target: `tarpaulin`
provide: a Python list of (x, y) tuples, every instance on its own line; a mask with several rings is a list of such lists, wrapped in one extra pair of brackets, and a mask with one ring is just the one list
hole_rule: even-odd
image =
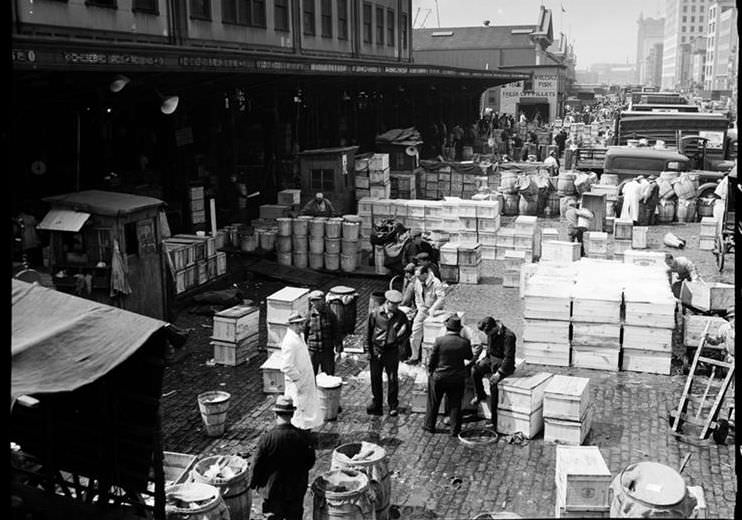
[(11, 396), (12, 403), (19, 395), (73, 391), (100, 378), (130, 357), (158, 330), (165, 326), (165, 322), (103, 304), (14, 279), (12, 283), (12, 329), (11, 352), (12, 359)]

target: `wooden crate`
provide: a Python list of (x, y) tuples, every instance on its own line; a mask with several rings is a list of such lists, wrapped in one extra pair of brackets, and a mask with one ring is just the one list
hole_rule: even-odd
[(693, 347), (697, 347), (698, 345), (708, 320), (712, 320), (708, 332), (712, 335), (717, 335), (720, 326), (728, 322), (724, 318), (696, 315), (689, 315), (684, 316), (683, 334), (685, 346)]
[(633, 222), (629, 220), (614, 219), (614, 223), (613, 234), (615, 240), (632, 240), (633, 236)]
[(634, 349), (639, 349), (663, 352), (672, 352), (672, 329), (664, 328), (645, 327), (628, 325), (623, 325), (623, 348)]
[(175, 288), (176, 294), (180, 294), (186, 291), (187, 287), (186, 286), (186, 269), (175, 272)]
[(369, 190), (369, 194), (370, 198), (375, 199), (386, 199), (390, 197), (391, 193), (390, 184), (380, 185), (381, 186), (370, 185)]
[(389, 153), (374, 153), (368, 160), (368, 170), (382, 170), (389, 169), (390, 166), (389, 161)]
[(369, 168), (368, 175), (369, 181), (371, 185), (385, 185), (390, 184), (390, 172), (389, 168), (381, 169), (373, 169)]
[(620, 291), (617, 291), (615, 298), (610, 300), (604, 299), (592, 298), (583, 291), (579, 295), (575, 294), (573, 298), (572, 315), (572, 319), (583, 322), (598, 323), (607, 323), (616, 324), (620, 323), (621, 295)]
[(217, 260), (216, 255), (207, 260), (207, 274), (209, 281), (217, 277)]
[(671, 352), (663, 352), (650, 350), (623, 348), (622, 353), (623, 355), (622, 359), (621, 370), (628, 371), (670, 375), (671, 361), (672, 357)]
[(599, 509), (587, 511), (578, 509), (574, 510), (569, 510), (564, 506), (558, 503), (555, 506), (555, 518), (610, 518), (610, 506), (606, 506)]
[(486, 246), (490, 246), (494, 247), (496, 244), (496, 232), (491, 232), (479, 230), (477, 234), (477, 241), (482, 247)]
[(503, 287), (508, 288), (520, 288), (520, 268), (516, 268), (514, 269), (507, 269), (503, 274)]
[(496, 260), (496, 246), (490, 245), (481, 245), (482, 259), (485, 260)]
[(208, 265), (207, 260), (201, 260), (197, 262), (197, 281), (198, 285), (204, 284), (209, 281), (208, 272)]
[(216, 364), (231, 366), (237, 366), (254, 358), (259, 354), (258, 343), (258, 333), (246, 338), (238, 343), (215, 341), (210, 342), (214, 349), (214, 360)]
[(523, 341), (523, 354), (525, 359), (528, 364), (532, 364), (567, 367), (570, 363), (570, 347), (569, 343), (539, 342)]
[(192, 265), (194, 266), (186, 267), (185, 272), (185, 283), (186, 289), (192, 288), (198, 285), (198, 269), (196, 265)]
[(633, 228), (632, 239), (632, 249), (646, 249), (647, 245), (648, 227), (642, 226), (637, 226)]
[(440, 254), (440, 264), (445, 264), (451, 266), (458, 265), (458, 250), (459, 244), (456, 242), (450, 242), (443, 245), (439, 250)]
[(459, 218), (476, 218), (477, 214), (477, 206), (478, 202), (470, 200), (462, 200), (459, 204), (459, 213), (458, 211)]
[(718, 220), (714, 217), (702, 217), (700, 224), (700, 236), (705, 237), (715, 237), (717, 233), (718, 225)]
[(280, 370), (282, 362), (282, 357), (280, 353), (273, 353), (260, 367), (263, 383), (263, 393), (283, 393), (285, 386), (284, 374)]
[(537, 217), (535, 216), (519, 215), (514, 222), (514, 227), (516, 234), (520, 231), (521, 232), (529, 232), (535, 229), (537, 224)]
[(471, 231), (477, 231), (477, 217), (459, 217), (459, 223), (460, 229)]
[(548, 418), (544, 417), (544, 441), (554, 443), (576, 446), (580, 446), (583, 442), (591, 428), (593, 412), (593, 405), (587, 407), (584, 415), (580, 421), (571, 421), (560, 419)]
[(606, 507), (610, 507), (610, 495), (609, 490), (612, 478), (610, 471), (597, 446), (556, 446), (555, 479), (557, 504), (569, 509), (574, 508), (580, 508), (584, 511), (595, 510), (601, 511)]
[(277, 203), (280, 205), (290, 205), (288, 206), (296, 205), (301, 203), (301, 189), (286, 189), (278, 192), (277, 197)]
[(286, 287), (266, 297), (266, 321), (274, 323), (286, 323), (290, 315), (295, 312), (300, 313), (305, 316), (307, 315), (309, 302), (308, 298), (309, 290), (304, 288)]
[(500, 212), (500, 208), (499, 201), (495, 200), (483, 200), (481, 201), (477, 201), (476, 206), (476, 217), (482, 219), (495, 219), (499, 220)]
[(280, 347), (287, 330), (288, 326), (287, 324), (266, 322), (267, 334), (267, 346), (273, 346)]
[(437, 337), (441, 336), (444, 332), (445, 321), (455, 313), (448, 311), (439, 311), (434, 315), (426, 318), (423, 323), (423, 341), (432, 344)]
[(579, 346), (612, 348), (616, 349), (620, 348), (621, 336), (620, 338), (621, 328), (618, 323), (598, 323), (578, 322), (572, 321), (573, 330), (572, 339), (572, 345)]
[(259, 322), (259, 307), (244, 305), (238, 305), (214, 314), (213, 321), (213, 328), (212, 339), (219, 341), (237, 343), (250, 336), (258, 332)]
[(369, 215), (369, 216), (373, 214), (373, 201), (369, 198), (363, 198), (358, 200), (358, 215)]
[(525, 263), (526, 253), (523, 251), (510, 250), (505, 253), (505, 269), (519, 269), (521, 265)]
[(534, 374), (519, 376), (510, 376), (503, 379), (498, 385), (498, 411), (503, 410), (518, 412), (529, 415), (535, 411), (542, 408), (544, 390), (552, 376), (552, 374), (545, 372), (539, 372)]
[(217, 252), (216, 257), (216, 275), (219, 276), (226, 274), (227, 270), (227, 258), (226, 253), (222, 252)]
[(665, 252), (640, 251), (631, 249), (623, 251), (624, 259), (624, 263), (631, 263), (636, 265), (653, 266), (665, 267)]
[(711, 237), (707, 237), (701, 236), (699, 239), (699, 249), (706, 251), (713, 251), (715, 243), (715, 238)]
[(557, 320), (545, 320), (525, 318), (523, 324), (523, 340), (538, 343), (548, 343), (552, 342), (563, 343), (569, 343), (569, 322)]
[(279, 204), (267, 204), (259, 206), (259, 217), (262, 219), (274, 219), (281, 218), (289, 216), (291, 205)]
[(632, 246), (632, 240), (614, 240), (614, 244), (613, 249), (615, 255), (623, 255), (626, 250), (631, 250)]
[(619, 369), (619, 349), (615, 349), (598, 347), (594, 347), (572, 346), (571, 353), (571, 366), (575, 367), (601, 370), (616, 371)]
[(357, 189), (368, 190), (370, 195), (370, 181), (368, 176), (363, 176), (355, 175), (355, 188)]
[(734, 285), (721, 283), (691, 282), (684, 281), (682, 285), (680, 297), (682, 303), (689, 305), (703, 311), (711, 311), (724, 310), (735, 305), (734, 292)]
[(474, 265), (459, 265), (459, 283), (464, 284), (478, 284), (480, 279), (480, 268), (481, 264)]
[(532, 288), (526, 288), (524, 295), (524, 307), (523, 314), (525, 318), (564, 321), (569, 321), (571, 314), (571, 300), (569, 296), (557, 296), (548, 294), (540, 295), (534, 293)]
[(451, 236), (454, 237), (456, 242), (459, 243), (459, 246), (476, 244), (478, 239), (478, 232), (470, 230), (462, 230), (459, 225), (456, 233), (451, 232)]
[(568, 262), (574, 262), (579, 260), (581, 256), (580, 245), (578, 242), (555, 241), (544, 241), (541, 246), (541, 261)]
[(452, 265), (440, 264), (439, 266), (441, 277), (441, 281), (449, 283), (458, 283), (459, 279), (459, 269), (457, 265)]
[(497, 232), (495, 245), (499, 248), (508, 248), (512, 249), (515, 244), (515, 230), (511, 228), (500, 228)]
[(549, 382), (544, 390), (543, 409), (544, 417), (567, 420), (578, 421), (583, 417), (591, 402), (590, 378), (586, 378), (561, 375), (555, 375)]
[(624, 294), (625, 300), (625, 310), (624, 323), (629, 325), (644, 326), (673, 329), (675, 326), (675, 311), (676, 305), (674, 299), (667, 299), (663, 301), (647, 302), (642, 302), (632, 301), (628, 288)]
[(498, 433), (510, 435), (521, 431), (527, 438), (532, 439), (543, 429), (543, 423), (542, 408), (533, 411), (529, 414), (507, 410), (502, 410), (498, 409), (497, 418), (497, 429)]
[(481, 253), (480, 244), (468, 242), (470, 243), (458, 243), (458, 266), (477, 266), (481, 261)]

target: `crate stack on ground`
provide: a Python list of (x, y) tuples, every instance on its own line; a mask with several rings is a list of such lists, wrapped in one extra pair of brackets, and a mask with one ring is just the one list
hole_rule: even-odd
[[(169, 259), (173, 266), (176, 284), (176, 294), (180, 294), (191, 288), (205, 284), (227, 273), (226, 254), (216, 250), (216, 238), (212, 236), (206, 236), (183, 234), (178, 234), (162, 242), (169, 254)], [(174, 256), (170, 256), (171, 250)]]
[(540, 230), (540, 240), (536, 242), (538, 247), (535, 253), (536, 257), (540, 260), (542, 256), (543, 244), (547, 241), (559, 241), (559, 234), (558, 229), (554, 228), (544, 228)]
[(520, 279), (522, 266), (526, 263), (526, 255), (525, 251), (507, 251), (504, 259), (505, 265), (505, 269), (503, 277), (503, 287), (514, 288), (518, 288), (520, 285)]
[(497, 424), (498, 433), (509, 434), (520, 432), (530, 439), (536, 436), (543, 428), (543, 404), (544, 390), (553, 376), (549, 373), (543, 372), (521, 374), (517, 373), (513, 376), (507, 377), (498, 383)]
[(589, 382), (589, 378), (555, 375), (544, 390), (544, 404), (543, 408), (544, 424), (544, 441), (572, 445), (581, 445), (591, 428), (593, 415), (593, 407)]
[(601, 259), (608, 259), (608, 233), (604, 232), (591, 231), (584, 233), (584, 239), (585, 253), (587, 257)]
[(292, 258), (293, 242), (293, 225), (294, 219), (287, 217), (277, 218), (277, 235), (275, 239), (275, 246), (277, 261), (278, 265), (293, 266)]
[(700, 224), (699, 250), (710, 251), (714, 249), (714, 243), (717, 235), (718, 221), (715, 217), (702, 217)]
[(354, 165), (355, 173), (355, 194), (356, 200), (359, 200), (370, 197), (369, 161), (370, 154), (367, 156), (356, 156)]
[(423, 337), (421, 347), (421, 367), (427, 367), (435, 340), (444, 333), (446, 320), (455, 313), (451, 311), (439, 311), (433, 315), (426, 318), (423, 323)]
[(369, 189), (369, 195), (371, 199), (389, 199), (391, 195), (391, 187), (389, 163), (389, 154), (374, 154), (369, 158), (368, 165)]
[(247, 305), (238, 305), (214, 314), (213, 318), (212, 345), (214, 349), (214, 361), (218, 364), (230, 366), (236, 366), (257, 356), (259, 352), (259, 308)]
[[(477, 213), (477, 205), (476, 201), (453, 198), (444, 201), (445, 208), (443, 215), (450, 232), (456, 232), (456, 240), (459, 242), (476, 242), (478, 237), (476, 211)], [(458, 221), (454, 220), (458, 216)]]
[(481, 276), (481, 248), (480, 243), (472, 242), (458, 244), (458, 252), (459, 283), (464, 284), (478, 284)]
[(273, 354), (280, 350), (280, 346), (288, 326), (288, 319), (291, 314), (296, 312), (306, 316), (309, 308), (309, 290), (304, 288), (286, 287), (266, 297), (266, 316), (267, 340), (266, 344), (269, 354)]
[(496, 259), (503, 260), (507, 251), (520, 251), (525, 253), (525, 263), (531, 263), (534, 259), (534, 253), (538, 248), (537, 241), (540, 241), (540, 233), (537, 225), (537, 217), (522, 215), (516, 218), (512, 227), (502, 227), (498, 230), (495, 238), (496, 244)]
[(556, 446), (555, 483), (556, 489), (555, 518), (609, 518), (611, 505), (609, 490), (611, 483), (611, 474), (597, 446)]
[(417, 172), (390, 171), (390, 197), (393, 199), (403, 199), (412, 200), (417, 199)]
[(646, 249), (648, 246), (648, 232), (649, 228), (646, 226), (634, 226), (632, 230), (632, 241), (631, 248), (636, 250), (637, 249)]
[(579, 271), (573, 290), (572, 316), (571, 366), (613, 371), (619, 370), (619, 356), (621, 348), (621, 321), (622, 281), (615, 271), (612, 262), (583, 259), (579, 264)]
[(458, 242), (448, 242), (440, 247), (439, 252), (439, 266), (441, 277), (441, 281), (448, 283), (458, 283), (459, 279), (458, 254)]
[(162, 241), (168, 264), (174, 283), (176, 294), (181, 294), (194, 287), (198, 286), (198, 281), (195, 256), (195, 249), (190, 242), (173, 239), (166, 239)]
[(614, 255), (622, 255), (624, 251), (632, 248), (633, 236), (633, 222), (630, 220), (615, 219), (614, 224), (613, 234), (614, 242)]
[(570, 366), (570, 340), (571, 298), (574, 282), (574, 264), (550, 263), (534, 264), (526, 279), (521, 284), (524, 303), (523, 346), (524, 357), (527, 363), (560, 366)]
[(500, 217), (501, 209), (499, 201), (495, 200), (475, 200), (475, 205), (477, 225), (477, 241), (481, 244), (482, 260), (496, 260), (496, 234), (500, 227)]
[(358, 216), (361, 220), (360, 235), (360, 246), (362, 250), (372, 251), (373, 247), (369, 241), (373, 231), (374, 220), (373, 215), (373, 207), (372, 200), (367, 197), (358, 200)]

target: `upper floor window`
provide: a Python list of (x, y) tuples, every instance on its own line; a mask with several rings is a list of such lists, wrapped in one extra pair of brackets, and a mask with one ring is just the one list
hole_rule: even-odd
[(368, 3), (363, 3), (363, 39), (364, 43), (372, 43), (372, 6)]
[(408, 46), (408, 19), (406, 13), (401, 13), (401, 30), (402, 47), (405, 51)]
[(391, 47), (395, 47), (395, 12), (389, 8), (387, 11), (387, 45)]
[(289, 31), (289, 9), (288, 4), (289, 0), (274, 0), (274, 27), (276, 31)]
[(158, 14), (158, 0), (133, 0), (132, 10)]
[(117, 7), (117, 3), (116, 0), (86, 0), (86, 5), (115, 8)]
[(376, 7), (376, 45), (384, 45), (384, 9), (381, 7)]
[(262, 27), (266, 27), (265, 6), (265, 0), (222, 0), (222, 18), (223, 22), (232, 23)]
[(303, 0), (303, 34), (308, 35), (314, 36), (316, 34), (315, 19), (315, 0)]
[(195, 18), (207, 20), (211, 20), (211, 0), (190, 0), (190, 17)]
[(321, 0), (321, 33), (322, 37), (328, 38), (332, 38), (332, 11), (331, 0)]
[(687, 16), (683, 16), (682, 18), (682, 22), (685, 23), (687, 22)]
[(337, 4), (338, 32), (338, 39), (347, 40), (348, 38), (348, 0), (337, 0)]
[(683, 6), (683, 12), (687, 12), (688, 10), (688, 6)]

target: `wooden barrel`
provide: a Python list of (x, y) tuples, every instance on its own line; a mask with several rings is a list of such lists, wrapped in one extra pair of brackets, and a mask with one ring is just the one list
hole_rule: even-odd
[(293, 265), (298, 268), (306, 268), (308, 264), (308, 256), (307, 251), (301, 251), (293, 250), (292, 257)]
[(308, 237), (305, 235), (292, 235), (292, 250), (295, 252), (302, 252), (306, 253), (308, 250)]
[(328, 219), (323, 217), (314, 217), (310, 222), (309, 226), (310, 236), (315, 237), (320, 237), (324, 238), (325, 234), (325, 226)]
[(341, 249), (341, 238), (325, 238), (324, 249), (324, 253), (331, 254), (335, 255), (340, 253)]
[(358, 222), (354, 222), (344, 221), (342, 225), (342, 237), (344, 241), (357, 241), (359, 237), (360, 228), (360, 224)]
[(551, 217), (558, 217), (560, 214), (560, 197), (558, 193), (554, 191), (550, 191), (548, 195), (547, 200), (547, 207), (549, 211)]
[(291, 266), (292, 264), (292, 253), (290, 252), (277, 252), (277, 263), (280, 265)]
[(349, 469), (339, 469), (326, 472), (315, 479), (311, 487), (313, 498), (313, 507), (312, 520), (363, 520), (374, 517), (373, 496), (370, 489), (369, 478), (362, 472)]
[(713, 217), (713, 206), (716, 199), (713, 197), (706, 197), (702, 198), (697, 198), (697, 213), (699, 218), (709, 217)]
[(198, 404), (202, 419), (206, 429), (207, 436), (221, 436), (224, 432), (231, 394), (223, 391), (208, 391), (200, 394), (197, 397)]
[(538, 200), (528, 200), (525, 196), (521, 195), (519, 205), (519, 215), (527, 215), (532, 216), (537, 214), (537, 208)]
[(224, 500), (221, 496), (219, 489), (211, 485), (197, 482), (172, 485), (165, 490), (166, 506), (166, 520), (192, 520), (196, 518), (203, 520), (230, 520), (230, 514)]
[(508, 193), (504, 195), (503, 215), (510, 216), (518, 215), (518, 209), (520, 196), (516, 193)]
[(284, 253), (291, 252), (292, 248), (292, 236), (278, 236), (275, 243), (276, 245), (276, 251), (280, 253)]
[(335, 239), (341, 237), (343, 220), (342, 218), (331, 218), (326, 221), (325, 226), (325, 237)]
[(517, 189), (516, 185), (517, 185), (518, 176), (516, 172), (512, 171), (504, 170), (501, 174), (500, 188), (503, 193), (508, 194), (516, 193)]
[[(344, 286), (337, 286), (330, 289), (326, 297), (326, 301), (330, 311), (335, 317), (339, 327), (344, 334), (354, 334), (357, 317), (357, 302), (358, 294), (356, 290), (350, 287)], [(355, 258), (357, 255), (349, 255)]]
[(311, 252), (308, 254), (309, 268), (317, 270), (323, 269), (324, 265), (324, 253), (318, 253)]
[(309, 252), (313, 254), (320, 254), (324, 253), (325, 241), (324, 237), (320, 237), (312, 235), (310, 235), (309, 240)]
[(558, 175), (557, 186), (557, 190), (560, 195), (574, 195), (576, 192), (575, 184), (574, 183), (576, 176), (574, 173), (567, 172), (563, 172)]
[[(212, 485), (219, 490), (229, 512), (231, 520), (249, 519), (251, 504), (251, 495), (248, 485), (248, 462), (241, 457), (234, 455), (217, 456), (205, 457), (196, 464), (191, 472), (193, 481)], [(228, 468), (234, 475), (229, 478), (211, 477), (207, 475), (207, 471), (215, 464)]]
[[(386, 451), (380, 446), (370, 443), (353, 442), (339, 446), (332, 452), (331, 469), (352, 469), (365, 473), (369, 480), (371, 488), (374, 492), (374, 508), (376, 512), (376, 519), (385, 520), (389, 519), (389, 510), (391, 494), (391, 482)], [(361, 460), (351, 460), (353, 456), (365, 449), (371, 450), (370, 454)]]
[(293, 219), (292, 226), (293, 235), (298, 236), (306, 236), (308, 233), (309, 224), (313, 217), (305, 216), (301, 216)]
[(610, 486), (613, 496), (610, 511), (610, 518), (636, 518), (640, 517), (671, 518), (691, 518), (697, 503), (696, 498), (690, 493), (682, 476), (673, 468), (659, 463), (646, 461), (627, 466), (612, 482)]
[(340, 253), (324, 253), (324, 259), (325, 269), (331, 271), (335, 271), (339, 270), (340, 266)]
[(240, 250), (247, 252), (252, 252), (256, 250), (258, 246), (258, 238), (256, 234), (250, 233), (243, 233), (240, 237)]
[(600, 183), (606, 185), (613, 185), (618, 186), (619, 178), (617, 174), (604, 173), (600, 175)]
[(676, 200), (660, 200), (658, 206), (658, 214), (657, 219), (659, 223), (671, 223), (674, 219), (676, 211)]
[(696, 210), (697, 204), (696, 199), (679, 199), (676, 204), (676, 212), (677, 222), (682, 223), (695, 222), (696, 218)]
[(341, 242), (341, 253), (349, 255), (356, 255), (358, 252), (358, 240), (347, 240), (343, 239)]
[(283, 217), (285, 218), (279, 218), (275, 220), (277, 220), (278, 228), (277, 236), (281, 237), (282, 236), (289, 237), (292, 233), (292, 223), (293, 219)]

